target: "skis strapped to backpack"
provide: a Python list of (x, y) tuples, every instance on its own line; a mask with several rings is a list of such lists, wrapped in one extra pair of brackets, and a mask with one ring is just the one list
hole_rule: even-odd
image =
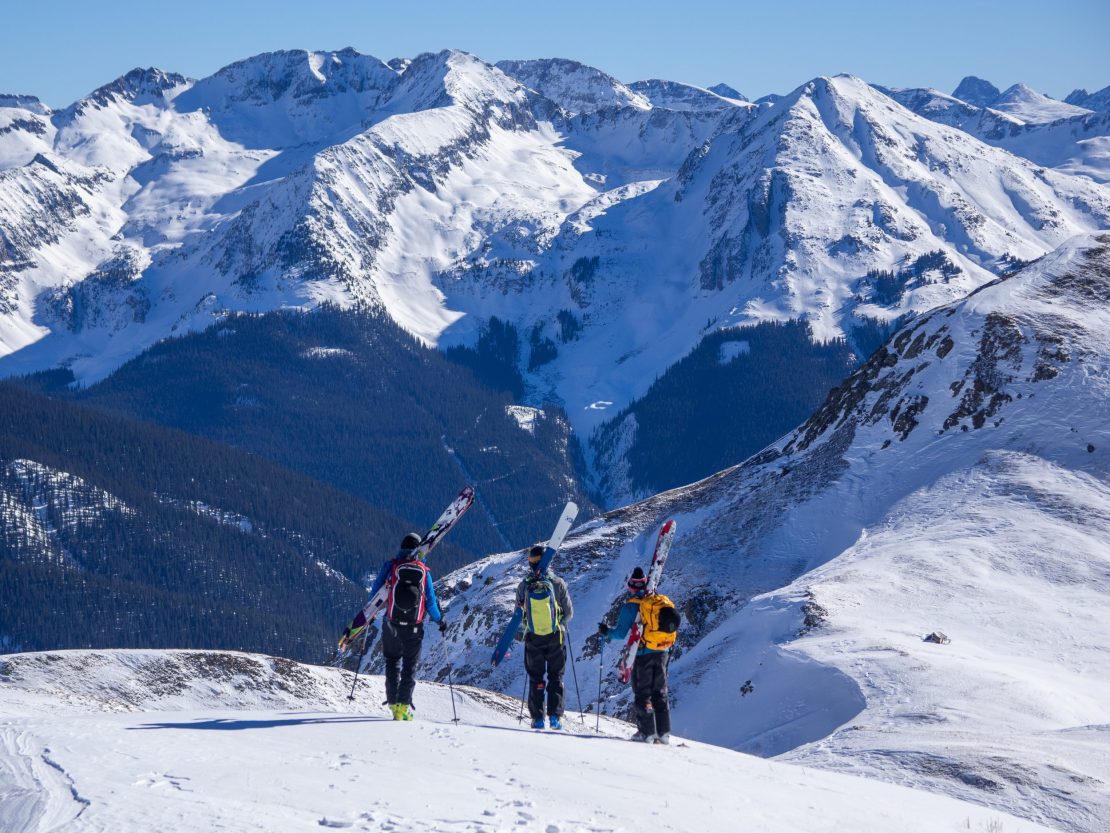
[[(550, 564), (570, 529), (578, 513), (578, 506), (572, 502), (568, 502), (562, 513), (550, 538), (547, 543), (544, 554), (539, 563), (539, 572), (541, 576)], [(511, 647), (524, 615), (524, 611), (517, 607), (493, 654), (492, 663), (495, 667), (505, 658), (509, 656)]]
[[(341, 665), (354, 653), (354, 646), (361, 639), (365, 640), (370, 622), (388, 605), (391, 599), (391, 583), (388, 582), (364, 605), (344, 631), (339, 641), (338, 652), (334, 664)], [(413, 561), (423, 562), (434, 547), (472, 505), (475, 495), (475, 489), (471, 486), (466, 486), (462, 490), (422, 538), (413, 553)]]
[[(673, 520), (667, 520), (659, 531), (652, 560), (647, 577), (646, 596), (652, 596), (656, 593), (675, 533), (677, 523)], [(629, 683), (637, 649), (644, 635), (644, 624), (640, 613), (638, 613), (618, 662), (618, 677), (622, 683)]]

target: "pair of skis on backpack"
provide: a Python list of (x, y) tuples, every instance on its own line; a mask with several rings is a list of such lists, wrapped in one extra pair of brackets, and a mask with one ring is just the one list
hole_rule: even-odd
[[(655, 596), (676, 530), (676, 522), (672, 519), (664, 523), (658, 534), (647, 578), (646, 596)], [(637, 650), (644, 636), (644, 620), (638, 613), (618, 661), (618, 676), (622, 683), (629, 683)], [(545, 552), (538, 565), (537, 574), (542, 575), (558, 551), (577, 514), (577, 505), (568, 503), (546, 547)], [(525, 613), (521, 608), (516, 608), (492, 656), (492, 665), (496, 666), (511, 654), (510, 650)]]
[[(379, 613), (386, 608), (389, 598), (389, 584), (382, 587), (358, 612), (340, 637), (337, 654), (332, 664), (342, 665), (352, 656), (357, 653), (360, 657), (366, 653), (370, 624)], [(475, 488), (469, 485), (464, 487), (452, 502), (420, 540), (413, 553), (414, 560), (424, 562), (431, 551), (472, 505), (475, 497)]]
[[(335, 664), (344, 664), (354, 653), (357, 645), (359, 657), (366, 653), (369, 626), (375, 617), (388, 605), (389, 587), (383, 586), (357, 613), (340, 638)], [(458, 495), (421, 539), (415, 550), (414, 559), (423, 562), (431, 551), (471, 506), (475, 497), (475, 489), (468, 485)], [(659, 531), (648, 574), (647, 595), (655, 595), (677, 526), (674, 520), (668, 520)], [(541, 576), (556, 555), (578, 514), (578, 506), (568, 501), (550, 538), (538, 566), (538, 572)], [(629, 682), (637, 648), (643, 636), (643, 618), (638, 614), (618, 663), (618, 676), (623, 683)], [(495, 667), (507, 657), (525, 612), (519, 608), (514, 613), (493, 654), (492, 663)]]

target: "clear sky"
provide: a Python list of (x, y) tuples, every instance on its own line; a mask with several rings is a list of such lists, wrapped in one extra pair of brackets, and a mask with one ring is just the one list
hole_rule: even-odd
[(334, 49), (350, 46), (386, 60), (455, 46), (491, 61), (507, 58), (568, 57), (596, 66), (626, 82), (659, 76), (705, 86), (724, 81), (752, 98), (771, 92), (784, 93), (815, 76), (848, 72), (887, 86), (932, 86), (949, 93), (965, 74), (979, 75), (1004, 88), (1020, 80), (1059, 99), (1078, 86), (1093, 91), (1110, 84), (1110, 0), (918, 0), (783, 0), (752, 3), (723, 0), (548, 0), (360, 0), (301, 0), (178, 0), (171, 2), (120, 0), (33, 2), (19, 0), (0, 11), (0, 93), (32, 93), (54, 107), (65, 105), (136, 66), (154, 66), (200, 78), (240, 58), (281, 48)]

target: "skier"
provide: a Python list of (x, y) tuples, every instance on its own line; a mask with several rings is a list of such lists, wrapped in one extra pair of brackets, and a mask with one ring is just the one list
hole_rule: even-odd
[(382, 650), (386, 667), (386, 698), (394, 720), (412, 720), (412, 696), (415, 685), (414, 673), (420, 654), (424, 635), (423, 620), (427, 614), (437, 623), (441, 634), (446, 630), (447, 625), (438, 605), (431, 572), (424, 562), (415, 558), (415, 552), (422, 538), (416, 533), (410, 533), (402, 540), (398, 555), (381, 568), (370, 591), (371, 598), (384, 586), (388, 587), (388, 597), (382, 629)]
[(523, 622), (525, 649), (525, 668), (529, 678), (528, 706), (533, 728), (541, 730), (544, 726), (544, 704), (546, 691), (547, 714), (550, 728), (561, 729), (561, 720), (564, 710), (563, 675), (566, 663), (565, 626), (573, 618), (573, 607), (565, 581), (548, 569), (542, 571), (540, 566), (546, 547), (542, 544), (535, 544), (528, 554), (530, 568), (529, 575), (519, 583), (516, 594), (516, 606), (524, 612)]
[(669, 744), (671, 729), (668, 698), (668, 665), (670, 648), (674, 643), (678, 625), (679, 616), (670, 599), (660, 594), (647, 595), (648, 579), (641, 568), (636, 566), (627, 583), (629, 598), (621, 607), (616, 625), (611, 628), (603, 621), (598, 627), (599, 638), (607, 642), (624, 640), (640, 615), (642, 632), (632, 669), (631, 682), (634, 697), (633, 714), (638, 730), (632, 739), (643, 742)]

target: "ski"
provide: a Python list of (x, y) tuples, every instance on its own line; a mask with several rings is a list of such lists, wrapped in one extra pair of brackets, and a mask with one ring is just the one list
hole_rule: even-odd
[[(562, 513), (548, 542), (543, 556), (539, 564), (541, 574), (550, 564), (570, 529), (578, 513), (578, 506), (573, 502), (568, 502)], [(493, 654), (492, 665), (496, 666), (510, 654), (510, 649), (523, 617), (523, 610), (517, 607)]]
[[(675, 533), (676, 523), (673, 519), (665, 522), (659, 532), (647, 578), (646, 596), (654, 594), (657, 590)], [(618, 662), (618, 677), (622, 683), (629, 683), (636, 652), (641, 636), (641, 618), (638, 613), (629, 634), (628, 639), (623, 649)]]
[[(432, 550), (470, 507), (475, 499), (475, 488), (468, 485), (462, 489), (458, 495), (424, 535), (416, 548), (415, 555), (416, 560), (424, 561)], [(355, 643), (364, 636), (370, 623), (385, 606), (388, 600), (389, 590), (388, 586), (383, 586), (364, 606), (355, 616), (340, 639), (335, 664), (342, 664), (351, 654)]]

